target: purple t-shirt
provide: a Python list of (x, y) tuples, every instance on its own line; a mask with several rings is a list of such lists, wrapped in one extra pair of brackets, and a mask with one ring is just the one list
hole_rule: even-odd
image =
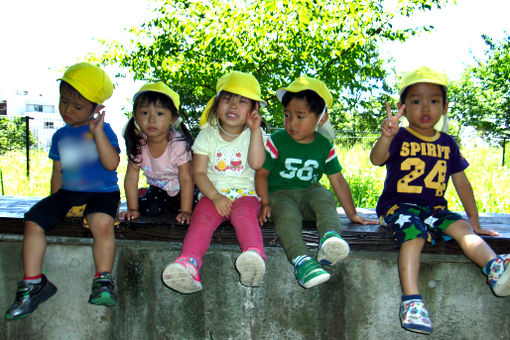
[(387, 171), (383, 192), (378, 201), (376, 211), (378, 216), (384, 215), (387, 209), (397, 203), (410, 203), (422, 206), (447, 206), (447, 202), (444, 196), (450, 175), (462, 171), (467, 168), (469, 164), (462, 156), (455, 140), (447, 134), (440, 132), (431, 137), (424, 136), (408, 128), (401, 128), (390, 145), (389, 152), (389, 157), (385, 164)]

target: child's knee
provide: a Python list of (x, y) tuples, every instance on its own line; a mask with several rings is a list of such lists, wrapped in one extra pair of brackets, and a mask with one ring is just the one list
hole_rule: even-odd
[(114, 226), (115, 220), (110, 215), (103, 213), (93, 213), (86, 216), (88, 224), (94, 237), (99, 234), (104, 235), (109, 235), (114, 233)]
[(456, 239), (465, 235), (471, 234), (475, 234), (472, 228), (468, 222), (466, 220), (460, 219), (450, 224), (444, 231), (445, 234), (455, 239)]

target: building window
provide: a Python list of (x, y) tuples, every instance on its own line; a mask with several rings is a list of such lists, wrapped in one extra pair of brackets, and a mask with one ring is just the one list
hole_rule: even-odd
[(44, 122), (44, 129), (54, 129), (54, 122), (52, 122), (46, 121), (48, 122)]
[(6, 115), (7, 113), (7, 105), (6, 101), (0, 101), (0, 115)]
[(43, 112), (43, 105), (36, 105), (38, 104), (34, 105), (34, 112)]

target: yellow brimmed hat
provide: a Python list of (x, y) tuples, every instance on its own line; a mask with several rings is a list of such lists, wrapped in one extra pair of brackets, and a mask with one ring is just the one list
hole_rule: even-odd
[(258, 102), (260, 106), (266, 106), (266, 102), (261, 97), (261, 89), (259, 84), (255, 77), (251, 74), (238, 71), (232, 71), (219, 78), (216, 85), (216, 96), (210, 99), (200, 117), (199, 126), (201, 127), (208, 122), (210, 108), (212, 107), (214, 100), (222, 91), (226, 91), (235, 94), (243, 96)]
[(157, 92), (165, 95), (169, 97), (178, 111), (180, 104), (180, 96), (168, 86), (161, 81), (157, 82), (144, 84), (139, 90), (133, 97), (133, 101), (135, 101), (137, 97), (141, 94), (145, 92)]
[[(412, 85), (419, 83), (428, 83), (440, 85), (444, 88), (446, 94), (448, 90), (448, 79), (445, 73), (436, 71), (426, 66), (421, 66), (421, 67), (404, 75), (401, 82), (399, 94), (401, 96), (405, 89)], [(448, 120), (446, 115), (442, 115), (440, 119), (434, 127), (436, 130), (441, 131), (447, 133), (449, 129), (448, 124)], [(405, 116), (402, 122), (402, 126), (408, 126), (409, 122)]]
[[(281, 102), (286, 92), (291, 92), (295, 93), (300, 92), (306, 90), (310, 90), (316, 92), (324, 101), (326, 105), (325, 107), (325, 111), (333, 106), (333, 98), (329, 90), (324, 82), (320, 80), (306, 76), (301, 76), (290, 84), (288, 87), (277, 90), (276, 95), (280, 102)], [(330, 140), (335, 138), (336, 134), (329, 119), (317, 128), (317, 132)]]
[(403, 91), (408, 87), (415, 84), (420, 83), (427, 83), (436, 84), (442, 86), (445, 90), (446, 93), (448, 89), (448, 80), (447, 75), (441, 72), (438, 72), (426, 66), (421, 66), (419, 68), (404, 75), (401, 82), (399, 94), (402, 95)]
[(315, 92), (324, 100), (327, 107), (331, 108), (333, 104), (333, 98), (330, 92), (325, 83), (320, 80), (306, 76), (301, 76), (290, 84), (288, 87), (277, 90), (276, 95), (280, 102), (287, 91), (297, 93), (306, 90), (311, 90)]
[(66, 82), (79, 92), (86, 99), (94, 103), (101, 104), (109, 98), (110, 98), (113, 93), (113, 85), (107, 74), (99, 67), (90, 63), (82, 62), (83, 63), (78, 63), (69, 67), (61, 78), (58, 79)]

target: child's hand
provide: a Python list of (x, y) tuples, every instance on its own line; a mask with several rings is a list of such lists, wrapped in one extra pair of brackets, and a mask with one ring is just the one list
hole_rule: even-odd
[(189, 212), (180, 212), (176, 217), (177, 222), (184, 224), (189, 224), (191, 219), (191, 213)]
[(103, 131), (105, 111), (101, 111), (106, 107), (103, 105), (98, 105), (92, 114), (92, 115), (88, 123), (90, 132), (94, 135), (99, 131)]
[(134, 209), (129, 209), (129, 210), (121, 212), (119, 215), (119, 217), (121, 220), (125, 220), (130, 221), (138, 218), (140, 215), (139, 211)]
[(365, 219), (360, 216), (357, 214), (354, 215), (349, 217), (349, 218), (353, 223), (365, 225), (374, 225), (379, 224), (379, 221), (369, 219)]
[(261, 207), (260, 213), (259, 216), (259, 221), (260, 225), (262, 225), (267, 222), (269, 217), (271, 217), (271, 208), (269, 204), (263, 204)]
[(486, 230), (482, 229), (477, 218), (471, 218), (470, 216), (469, 220), (469, 224), (470, 223), (472, 227), (474, 232), (479, 235), (495, 236), (499, 236), (499, 233), (495, 232), (497, 231), (490, 230)]
[(406, 105), (404, 104), (403, 103), (395, 116), (392, 114), (390, 105), (387, 101), (386, 105), (387, 117), (383, 122), (381, 126), (382, 132), (383, 135), (387, 137), (393, 137), (398, 133), (399, 129), (399, 120), (402, 115), (403, 115)]
[(254, 109), (248, 114), (247, 120), (247, 124), (248, 126), (252, 131), (260, 128), (261, 124), (261, 117), (258, 111), (259, 111), (259, 105), (258, 101), (255, 105)]
[(229, 217), (230, 215), (232, 205), (232, 201), (228, 198), (225, 196), (218, 193), (212, 199), (212, 201), (218, 213), (223, 217)]

